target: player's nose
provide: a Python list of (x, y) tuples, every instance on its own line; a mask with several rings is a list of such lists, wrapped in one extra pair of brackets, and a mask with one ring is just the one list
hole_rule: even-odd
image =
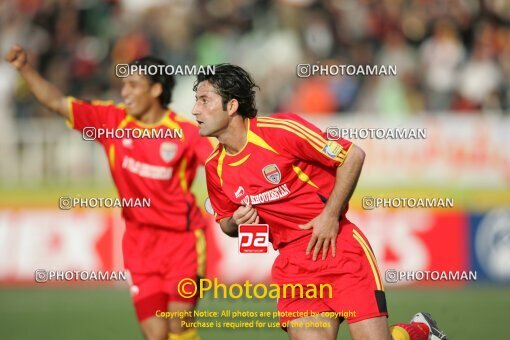
[(197, 108), (197, 105), (196, 104), (193, 106), (192, 113), (197, 119), (198, 117), (200, 114), (200, 113)]

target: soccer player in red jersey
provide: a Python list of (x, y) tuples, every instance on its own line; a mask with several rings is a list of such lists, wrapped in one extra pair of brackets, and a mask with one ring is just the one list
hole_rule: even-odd
[[(346, 316), (352, 339), (408, 339), (417, 340), (446, 338), (427, 313), (418, 313), (409, 324), (397, 324), (389, 330), (387, 322), (388, 315), (383, 284), (370, 244), (359, 228), (347, 219), (348, 202), (353, 192), (360, 174), (365, 155), (361, 149), (347, 140), (328, 141), (321, 130), (293, 113), (278, 114), (265, 118), (258, 118), (255, 103), (255, 85), (248, 73), (240, 67), (228, 64), (216, 65), (214, 75), (198, 76), (195, 84), (196, 102), (193, 111), (199, 126), (200, 135), (216, 137), (220, 143), (206, 162), (207, 185), (216, 220), (227, 235), (237, 236), (239, 224), (265, 223), (269, 225), (269, 236), (274, 248), (280, 251), (272, 269), (273, 282), (279, 284), (331, 284), (333, 292), (331, 297), (317, 298), (279, 297), (277, 305), (279, 312), (336, 312)], [(286, 324), (290, 339), (336, 339), (341, 319), (322, 317), (281, 317), (281, 322)], [(298, 327), (318, 320), (329, 327)]]
[[(123, 207), (122, 214), (127, 226), (122, 245), (125, 266), (130, 272), (132, 283), (131, 291), (137, 316), (146, 339), (199, 339), (196, 329), (181, 328), (181, 319), (175, 318), (168, 320), (156, 315), (166, 311), (193, 311), (197, 298), (185, 299), (177, 293), (177, 283), (184, 278), (197, 279), (205, 274), (205, 246), (204, 229), (207, 223), (196, 203), (190, 188), (198, 166), (203, 164), (213, 148), (207, 138), (200, 138), (197, 127), (168, 108), (174, 84), (173, 76), (162, 74), (149, 75), (133, 74), (124, 78), (121, 94), (125, 105), (116, 106), (111, 103), (83, 101), (63, 96), (59, 90), (40, 76), (27, 62), (26, 52), (20, 46), (14, 46), (6, 55), (5, 59), (18, 70), (39, 102), (44, 106), (66, 118), (72, 128), (82, 132), (88, 137), (95, 135), (107, 154), (111, 173), (120, 197), (129, 200), (150, 198), (150, 207)], [(144, 57), (132, 63), (139, 66), (164, 65), (161, 60), (151, 57)], [(138, 134), (133, 133), (121, 135), (127, 138), (118, 138), (110, 132), (118, 129), (140, 129)], [(149, 131), (158, 138), (133, 138)], [(191, 321), (190, 312), (183, 320)]]

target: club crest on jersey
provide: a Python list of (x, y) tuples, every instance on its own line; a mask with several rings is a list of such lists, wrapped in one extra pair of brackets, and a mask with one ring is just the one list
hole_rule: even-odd
[(332, 158), (336, 158), (341, 151), (342, 150), (342, 146), (338, 143), (334, 141), (328, 141), (325, 146), (324, 145), (323, 151), (328, 157)]
[(169, 162), (175, 157), (177, 150), (177, 145), (173, 143), (169, 142), (162, 142), (160, 146), (160, 155), (163, 160), (164, 161), (168, 163)]
[(279, 169), (276, 164), (269, 164), (271, 165), (266, 165), (262, 170), (263, 173), (266, 180), (272, 184), (277, 184), (280, 182), (281, 178), (281, 173)]

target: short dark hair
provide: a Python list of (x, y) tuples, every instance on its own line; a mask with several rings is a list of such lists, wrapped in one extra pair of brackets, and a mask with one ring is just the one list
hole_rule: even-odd
[(199, 74), (195, 82), (193, 89), (196, 93), (199, 83), (208, 80), (222, 98), (223, 109), (226, 110), (228, 101), (235, 98), (239, 104), (238, 113), (244, 118), (252, 118), (256, 117), (258, 112), (255, 101), (255, 92), (254, 88), (259, 88), (254, 82), (248, 72), (238, 66), (226, 63), (214, 65), (214, 73)]
[[(164, 73), (166, 72), (152, 72), (155, 74), (144, 74), (144, 76), (148, 78), (151, 84), (160, 83), (162, 87), (162, 93), (158, 98), (160, 102), (163, 107), (167, 107), (170, 103), (172, 99), (172, 92), (175, 85), (175, 79), (173, 75)], [(163, 60), (152, 56), (145, 56), (131, 62), (130, 65), (139, 65), (143, 66), (148, 67), (152, 65), (168, 65)]]

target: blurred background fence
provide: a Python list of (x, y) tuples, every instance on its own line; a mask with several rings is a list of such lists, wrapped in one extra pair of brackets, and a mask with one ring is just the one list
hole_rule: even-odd
[[(510, 213), (509, 209), (510, 155), (504, 146), (510, 144), (510, 117), (492, 115), (463, 117), (453, 113), (442, 115), (415, 117), (395, 125), (392, 121), (360, 114), (333, 118), (308, 117), (324, 130), (338, 129), (341, 133), (350, 132), (354, 138), (364, 136), (363, 129), (378, 129), (423, 130), (425, 139), (351, 139), (365, 150), (367, 156), (359, 187), (351, 202), (351, 217), (369, 235), (383, 271), (387, 269), (414, 270), (480, 270), (480, 278), (510, 283), (510, 238)], [(116, 210), (79, 209), (75, 211), (58, 211), (58, 197), (71, 195), (85, 197), (114, 196), (105, 156), (101, 147), (92, 141), (84, 141), (79, 133), (69, 130), (62, 121), (45, 118), (26, 118), (18, 120), (18, 125), (10, 139), (0, 144), (3, 162), (1, 177), (5, 194), (0, 212), (0, 246), (9, 254), (0, 261), (0, 282), (32, 281), (35, 268), (48, 268), (93, 270), (122, 268), (120, 245), (123, 227)], [(237, 253), (235, 240), (225, 237), (211, 220), (209, 274), (225, 281), (253, 280), (267, 282), (274, 253), (267, 256), (255, 255), (231, 256)], [(450, 209), (430, 209), (414, 208), (362, 210), (362, 196), (385, 198), (400, 197), (427, 197), (452, 198), (455, 206)], [(194, 186), (202, 207), (206, 195), (204, 178), (200, 177)]]

